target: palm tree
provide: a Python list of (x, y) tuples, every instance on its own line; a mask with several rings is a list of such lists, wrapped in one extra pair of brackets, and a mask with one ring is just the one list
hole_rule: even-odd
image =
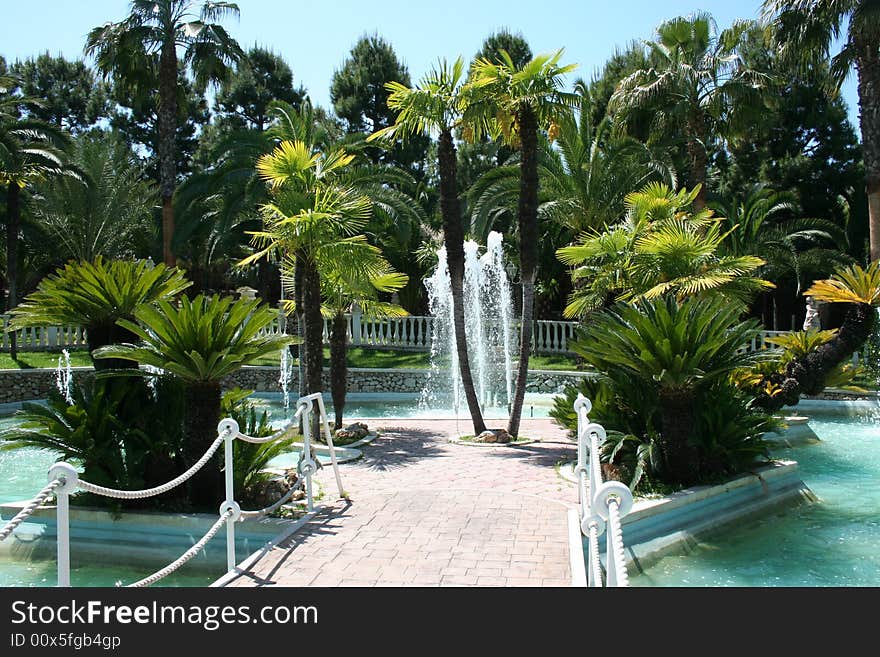
[(302, 141), (283, 141), (276, 149), (258, 159), (256, 167), (259, 174), (271, 187), (272, 200), (262, 206), (265, 228), (254, 233), (254, 242), (259, 250), (241, 261), (240, 265), (247, 265), (279, 252), (282, 256), (282, 273), (289, 280), (295, 281), (296, 299), (286, 301), (288, 311), (295, 310), (303, 315), (303, 351), (304, 377), (308, 393), (320, 391), (323, 365), (320, 263), (344, 257), (354, 242), (362, 240), (356, 235), (366, 224), (372, 212), (372, 200), (352, 185), (346, 184), (344, 175), (355, 158), (340, 148), (321, 153)]
[[(50, 176), (73, 173), (63, 162), (63, 151), (70, 141), (63, 131), (40, 120), (20, 117), (21, 112), (38, 102), (33, 99), (16, 95), (14, 91), (18, 84), (13, 77), (0, 77), (0, 185), (6, 186), (6, 275), (7, 295), (5, 307), (8, 312), (17, 305), (19, 274), (19, 245), (21, 225), (22, 191), (32, 183)], [(16, 335), (12, 333), (10, 343), (10, 354), (14, 360), (17, 356)]]
[[(153, 304), (139, 306), (134, 313), (134, 321), (119, 319), (118, 325), (140, 339), (139, 343), (124, 343), (102, 347), (95, 352), (96, 358), (114, 358), (147, 365), (172, 374), (184, 382), (184, 458), (188, 467), (199, 459), (216, 437), (216, 427), (220, 419), (222, 380), (237, 370), (287, 346), (294, 339), (288, 335), (260, 334), (276, 317), (275, 311), (258, 300), (238, 300), (228, 297), (198, 295), (192, 300), (183, 295), (176, 304), (162, 299)], [(222, 496), (222, 476), (219, 468), (208, 467), (192, 479), (192, 502), (203, 505), (215, 504)]]
[(388, 106), (398, 112), (395, 123), (371, 135), (367, 141), (382, 139), (439, 133), (438, 156), (440, 191), (440, 209), (451, 283), (454, 329), (459, 373), (476, 435), (486, 430), (473, 382), (468, 355), (465, 331), (463, 287), (464, 269), (464, 231), (457, 187), (457, 158), (453, 131), (462, 124), (464, 101), (462, 93), (465, 66), (460, 56), (451, 66), (444, 59), (420, 80), (417, 86), (410, 88), (398, 82), (389, 82), (386, 86), (389, 91)]
[[(720, 253), (733, 256), (756, 255), (765, 261), (759, 272), (762, 277), (775, 283), (778, 289), (771, 294), (790, 293), (791, 284), (781, 288), (784, 282), (793, 281), (795, 295), (800, 296), (803, 289), (809, 286), (814, 279), (827, 277), (836, 267), (851, 264), (852, 260), (841, 247), (847, 243), (845, 231), (832, 221), (801, 216), (798, 204), (792, 194), (775, 192), (762, 183), (756, 183), (739, 195), (709, 203), (709, 207), (715, 211), (727, 235), (721, 245)], [(770, 294), (764, 294), (764, 314), (768, 313)], [(765, 317), (766, 326), (771, 324)]]
[[(555, 145), (541, 138), (538, 164), (540, 184), (538, 215), (541, 235), (539, 240), (541, 269), (538, 286), (544, 281), (554, 291), (556, 299), (564, 299), (568, 286), (567, 275), (555, 257), (555, 251), (588, 229), (601, 230), (619, 220), (625, 210), (624, 201), (627, 194), (653, 180), (661, 180), (675, 187), (676, 176), (673, 168), (648, 146), (631, 137), (613, 134), (611, 118), (606, 117), (593, 126), (593, 103), (588, 86), (579, 79), (573, 89), (579, 98), (577, 114), (564, 115), (557, 125)], [(514, 163), (487, 171), (477, 179), (468, 194), (471, 211), (471, 232), (479, 242), (502, 220), (516, 215), (519, 190), (519, 169)], [(536, 305), (543, 300), (539, 292)], [(565, 282), (553, 286), (553, 280)], [(552, 305), (554, 310), (560, 306), (558, 302)]]
[(166, 265), (175, 266), (175, 257), (172, 250), (174, 230), (173, 196), (177, 182), (177, 176), (174, 151), (178, 108), (178, 65), (180, 61), (193, 72), (197, 86), (201, 89), (228, 76), (229, 66), (243, 58), (244, 54), (237, 43), (217, 21), (227, 16), (238, 16), (239, 10), (235, 3), (188, 0), (132, 0), (129, 15), (121, 21), (94, 28), (88, 35), (85, 50), (86, 54), (95, 56), (98, 69), (143, 94), (154, 93), (158, 87), (158, 152), (163, 234), (163, 255)]
[(81, 173), (81, 178), (61, 177), (35, 187), (36, 202), (33, 213), (35, 218), (57, 242), (56, 258), (91, 261), (100, 255), (107, 257), (130, 257), (148, 248), (153, 231), (153, 211), (156, 200), (155, 186), (145, 177), (143, 169), (127, 146), (110, 133), (87, 133), (75, 139), (71, 154), (71, 162)]
[(656, 135), (682, 134), (687, 151), (689, 166), (688, 187), (699, 187), (700, 192), (695, 200), (695, 210), (705, 207), (707, 174), (709, 157), (708, 145), (711, 138), (725, 135), (747, 116), (747, 110), (756, 106), (758, 91), (764, 83), (764, 76), (743, 66), (737, 52), (744, 35), (751, 25), (751, 21), (740, 21), (718, 34), (711, 16), (704, 12), (688, 17), (678, 17), (659, 25), (657, 40), (646, 42), (652, 64), (652, 68), (639, 70), (622, 79), (609, 102), (609, 111), (621, 127), (625, 127), (630, 118), (635, 115), (643, 116), (646, 110), (652, 112), (651, 132)]
[[(269, 121), (264, 131), (242, 128), (233, 130), (217, 141), (209, 151), (207, 159), (211, 164), (206, 169), (191, 176), (180, 185), (175, 196), (177, 222), (174, 247), (185, 246), (190, 257), (188, 272), (206, 287), (209, 269), (227, 269), (223, 258), (232, 258), (236, 262), (248, 254), (248, 233), (262, 228), (262, 219), (259, 208), (270, 200), (268, 188), (255, 169), (258, 158), (270, 152), (284, 140), (301, 140), (323, 151), (336, 141), (323, 114), (306, 101), (297, 108), (283, 101), (273, 101), (269, 106)], [(262, 259), (257, 265), (258, 288), (264, 298), (268, 295), (270, 262)]]
[(133, 320), (136, 312), (141, 306), (174, 298), (191, 285), (179, 270), (168, 269), (163, 263), (155, 266), (146, 261), (105, 260), (100, 255), (93, 261), (72, 262), (42, 280), (36, 291), (26, 297), (22, 304), (13, 310), (10, 330), (32, 327), (75, 325), (85, 329), (90, 353), (96, 370), (130, 366), (128, 361), (103, 360), (96, 357), (94, 353), (100, 347), (132, 339), (132, 335), (117, 323), (120, 319)]
[(546, 126), (552, 139), (558, 129), (557, 124), (578, 101), (577, 95), (560, 91), (562, 76), (575, 69), (577, 65), (559, 66), (563, 52), (561, 48), (554, 53), (537, 55), (521, 67), (516, 66), (506, 51), (500, 51), (498, 60), (478, 59), (472, 67), (469, 85), (470, 105), (475, 135), (481, 135), (489, 130), (520, 151), (520, 186), (517, 219), (520, 247), (520, 269), (522, 289), (522, 310), (518, 372), (508, 431), (513, 436), (517, 436), (527, 380), (534, 314), (535, 288), (538, 266), (538, 200), (539, 188), (538, 165), (538, 131)]
[(816, 59), (827, 60), (834, 44), (842, 39), (840, 51), (833, 57), (830, 69), (835, 85), (838, 89), (854, 65), (858, 75), (859, 114), (869, 211), (870, 247), (870, 260), (880, 260), (880, 22), (877, 5), (873, 0), (765, 0), (763, 7), (765, 16), (771, 20), (776, 42), (781, 47), (783, 54), (808, 65)]
[(778, 383), (779, 392), (770, 399), (761, 399), (763, 405), (771, 410), (777, 410), (784, 405), (796, 404), (801, 393), (818, 394), (824, 389), (826, 378), (865, 343), (877, 322), (877, 309), (880, 305), (880, 261), (874, 261), (866, 269), (856, 265), (840, 269), (829, 279), (817, 281), (803, 294), (819, 301), (850, 304), (840, 328), (832, 338), (808, 353), (795, 358), (786, 364), (784, 379)]
[(405, 286), (408, 280), (406, 275), (395, 271), (382, 256), (379, 249), (363, 241), (352, 241), (351, 248), (344, 258), (323, 261), (319, 264), (324, 302), (324, 311), (331, 321), (330, 336), (330, 384), (335, 416), (335, 429), (342, 428), (346, 394), (347, 370), (348, 320), (345, 315), (355, 303), (366, 317), (400, 317), (409, 314), (396, 304), (381, 301), (378, 295), (396, 292)]
[(714, 217), (711, 210), (689, 211), (698, 194), (698, 188), (675, 192), (663, 184), (651, 183), (642, 190), (626, 197), (627, 214), (624, 221), (604, 231), (587, 232), (578, 243), (558, 250), (558, 257), (565, 264), (576, 267), (572, 278), (588, 281), (586, 285), (575, 289), (564, 314), (570, 317), (581, 316), (618, 300), (626, 301), (672, 295), (680, 299), (691, 296), (720, 294), (740, 307), (756, 292), (774, 285), (751, 275), (766, 263), (761, 258), (748, 254), (726, 255), (722, 247), (732, 232), (723, 230), (722, 221)]
[[(677, 176), (670, 164), (644, 144), (633, 138), (613, 134), (611, 117), (605, 117), (597, 124), (593, 125), (594, 104), (587, 85), (582, 79), (574, 83), (574, 93), (578, 96), (577, 113), (565, 114), (556, 122), (555, 145), (542, 139), (538, 162), (540, 185), (538, 214), (542, 224), (549, 220), (565, 228), (570, 240), (578, 234), (591, 229), (599, 230), (616, 222), (624, 212), (625, 195), (655, 179), (665, 182), (674, 188)], [(477, 180), (468, 195), (471, 211), (471, 232), (483, 242), (500, 212), (515, 213), (518, 188), (518, 171), (516, 166), (503, 166), (489, 171)]]

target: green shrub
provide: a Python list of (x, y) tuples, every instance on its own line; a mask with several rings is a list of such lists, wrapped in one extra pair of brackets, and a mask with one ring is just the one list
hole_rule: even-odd
[(750, 397), (737, 391), (730, 383), (731, 373), (757, 362), (762, 356), (741, 351), (758, 329), (754, 321), (739, 322), (739, 308), (721, 299), (649, 299), (633, 305), (620, 304), (592, 317), (573, 349), (600, 372), (598, 377), (569, 390), (557, 400), (551, 415), (563, 426), (572, 429), (577, 425), (572, 406), (578, 390), (594, 402), (590, 418), (603, 425), (610, 434), (606, 455), (610, 473), (635, 486), (645, 474), (650, 481), (668, 485), (689, 485), (741, 470), (767, 454), (760, 437), (770, 424), (766, 414), (754, 408)]

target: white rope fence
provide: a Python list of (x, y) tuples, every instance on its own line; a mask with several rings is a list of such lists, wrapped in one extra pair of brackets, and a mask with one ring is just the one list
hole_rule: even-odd
[[(340, 496), (345, 494), (343, 489), (328, 419), (321, 394), (314, 393), (299, 399), (292, 421), (281, 430), (267, 437), (253, 437), (242, 434), (236, 421), (228, 417), (218, 424), (218, 435), (199, 460), (179, 476), (162, 485), (143, 490), (123, 490), (105, 487), (80, 479), (77, 470), (68, 463), (56, 463), (48, 470), (49, 483), (8, 522), (0, 530), (0, 542), (8, 537), (50, 497), (54, 495), (57, 502), (56, 516), (58, 560), (58, 586), (70, 586), (69, 535), (69, 496), (79, 489), (106, 497), (131, 500), (148, 498), (164, 494), (186, 482), (207, 464), (224, 444), (225, 498), (219, 507), (219, 516), (204, 536), (173, 562), (149, 576), (128, 586), (143, 587), (151, 585), (176, 571), (199, 553), (225, 526), (227, 543), (227, 571), (233, 571), (236, 563), (234, 523), (271, 514), (289, 501), (296, 492), (305, 488), (307, 511), (313, 511), (312, 477), (320, 467), (314, 458), (311, 437), (311, 415), (316, 404), (325, 434)], [(258, 444), (265, 444), (282, 438), (301, 419), (303, 427), (303, 443), (297, 470), (300, 476), (300, 481), (276, 502), (262, 509), (251, 511), (242, 511), (234, 496), (233, 445), (235, 440)]]
[[(591, 401), (580, 394), (573, 405), (577, 416), (578, 458), (575, 470), (578, 480), (581, 532), (588, 537), (588, 587), (627, 587), (629, 583), (621, 523), (622, 518), (631, 511), (633, 501), (631, 492), (627, 486), (617, 481), (603, 482), (599, 450), (606, 437), (605, 429), (600, 425), (589, 421), (588, 414), (592, 407)], [(604, 532), (606, 536), (606, 560), (604, 585), (598, 538)]]
[(234, 512), (230, 508), (217, 520), (203, 537), (182, 555), (176, 560), (164, 568), (145, 578), (131, 584), (127, 587), (138, 588), (149, 586), (174, 572), (198, 554), (213, 538), (221, 529)]
[(79, 487), (86, 491), (106, 497), (131, 500), (136, 499), (143, 499), (164, 494), (184, 483), (193, 476), (211, 459), (225, 439), (225, 436), (219, 436), (211, 445), (200, 459), (186, 471), (174, 479), (162, 485), (148, 489), (127, 491), (100, 486), (84, 480), (79, 479)]

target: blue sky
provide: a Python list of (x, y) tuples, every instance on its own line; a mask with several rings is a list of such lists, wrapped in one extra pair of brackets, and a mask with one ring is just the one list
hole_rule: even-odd
[[(244, 47), (261, 44), (284, 56), (293, 69), (296, 82), (305, 85), (314, 102), (329, 107), (329, 86), (333, 72), (341, 66), (353, 43), (363, 34), (377, 32), (391, 43), (416, 80), (440, 56), (452, 59), (461, 54), (469, 61), (486, 36), (502, 26), (525, 35), (535, 53), (566, 47), (564, 61), (581, 64), (572, 77), (591, 78), (615, 49), (624, 47), (630, 40), (651, 38), (655, 27), (666, 18), (702, 10), (711, 12), (722, 29), (736, 18), (756, 18), (760, 8), (759, 0), (715, 0), (653, 2), (649, 0), (589, 1), (460, 0), (428, 1), (384, 0), (377, 2), (342, 0), (239, 0), (241, 19), (227, 21), (228, 28)], [(70, 58), (81, 57), (86, 33), (96, 25), (121, 19), (127, 12), (128, 0), (38, 0), (34, 2), (14, 2), (6, 1), (0, 26), (0, 54), (10, 61), (47, 51)], [(842, 93), (850, 108), (850, 119), (858, 127), (854, 74), (846, 83)]]

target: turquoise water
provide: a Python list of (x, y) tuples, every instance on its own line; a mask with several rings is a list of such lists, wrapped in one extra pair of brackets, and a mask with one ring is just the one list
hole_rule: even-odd
[(880, 427), (880, 423), (867, 418), (821, 418), (810, 420), (809, 424), (821, 439), (821, 443), (777, 450), (774, 457), (797, 460), (802, 479), (820, 499), (819, 503), (789, 509), (742, 525), (703, 542), (691, 554), (666, 557), (648, 569), (646, 573), (631, 578), (632, 586), (880, 586)]
[(28, 448), (8, 451), (0, 451), (0, 504), (33, 497), (47, 482), (47, 472), (50, 466), (58, 460), (57, 455), (53, 452)]
[[(129, 584), (153, 573), (158, 568), (141, 568), (102, 563), (77, 564), (74, 544), (72, 548), (71, 583), (74, 587), (93, 586), (110, 587)], [(0, 587), (42, 587), (55, 586), (57, 582), (56, 560), (39, 560), (29, 561), (0, 557)], [(225, 572), (225, 562), (215, 558), (216, 566), (212, 571), (194, 570), (187, 564), (179, 571), (170, 575), (153, 586), (177, 587), (186, 586), (208, 586)], [(169, 562), (174, 560), (178, 555), (169, 555)]]

